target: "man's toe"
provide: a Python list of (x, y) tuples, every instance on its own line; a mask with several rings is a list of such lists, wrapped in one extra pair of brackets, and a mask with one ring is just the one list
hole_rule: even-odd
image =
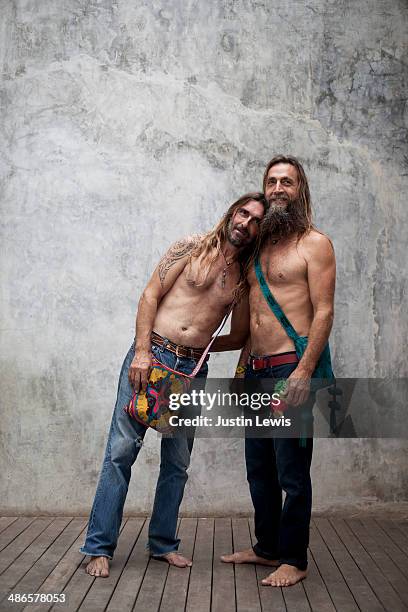
[(192, 561), (175, 552), (172, 552), (165, 555), (164, 555), (162, 559), (166, 560), (169, 564), (180, 568), (191, 567), (192, 565)]

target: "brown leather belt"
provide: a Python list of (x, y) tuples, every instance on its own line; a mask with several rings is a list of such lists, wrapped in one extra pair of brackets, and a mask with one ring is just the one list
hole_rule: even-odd
[(151, 337), (152, 343), (165, 348), (171, 352), (175, 353), (177, 357), (183, 357), (192, 359), (197, 360), (201, 357), (205, 349), (206, 348), (194, 348), (178, 345), (163, 337), (153, 331)]
[(297, 363), (299, 360), (295, 352), (288, 352), (284, 353), (262, 357), (258, 357), (250, 356), (250, 365), (253, 370), (258, 370), (270, 367), (288, 364)]

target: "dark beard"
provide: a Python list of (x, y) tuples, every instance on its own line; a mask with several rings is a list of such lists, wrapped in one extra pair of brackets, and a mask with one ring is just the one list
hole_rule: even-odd
[(260, 241), (262, 245), (273, 235), (281, 238), (285, 238), (291, 235), (302, 233), (307, 229), (308, 223), (302, 210), (301, 205), (298, 199), (294, 200), (287, 199), (287, 205), (285, 207), (270, 200), (270, 206), (265, 215), (261, 224)]
[[(242, 248), (248, 246), (248, 242), (246, 242), (244, 238), (235, 239), (232, 234), (232, 232), (234, 228), (233, 224), (232, 219), (230, 219), (227, 226), (227, 230), (226, 234), (227, 236), (227, 240), (234, 246), (238, 248)], [(248, 234), (245, 230), (241, 230), (245, 233), (245, 231), (248, 236)]]

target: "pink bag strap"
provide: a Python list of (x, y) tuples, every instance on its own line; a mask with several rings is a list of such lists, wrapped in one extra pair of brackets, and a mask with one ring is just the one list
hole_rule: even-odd
[(229, 310), (222, 321), (220, 325), (211, 339), (208, 345), (205, 349), (190, 376), (192, 378), (196, 376), (201, 368), (213, 343), (220, 333), (225, 325), (227, 320), (233, 309), (236, 303), (236, 300), (234, 300), (231, 305)]

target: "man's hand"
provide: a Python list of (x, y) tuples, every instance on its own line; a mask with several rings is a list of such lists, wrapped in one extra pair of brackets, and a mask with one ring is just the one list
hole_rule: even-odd
[(135, 356), (130, 366), (128, 376), (129, 374), (129, 380), (135, 391), (135, 392), (146, 391), (148, 379), (152, 362), (152, 356), (150, 352), (140, 351), (136, 351)]
[(246, 370), (245, 366), (239, 365), (238, 365), (235, 372), (234, 377), (236, 379), (244, 379), (245, 377), (245, 372)]
[(310, 392), (310, 375), (303, 374), (303, 373), (297, 369), (287, 378), (285, 392), (280, 395), (286, 404), (294, 406), (300, 406), (307, 400)]

